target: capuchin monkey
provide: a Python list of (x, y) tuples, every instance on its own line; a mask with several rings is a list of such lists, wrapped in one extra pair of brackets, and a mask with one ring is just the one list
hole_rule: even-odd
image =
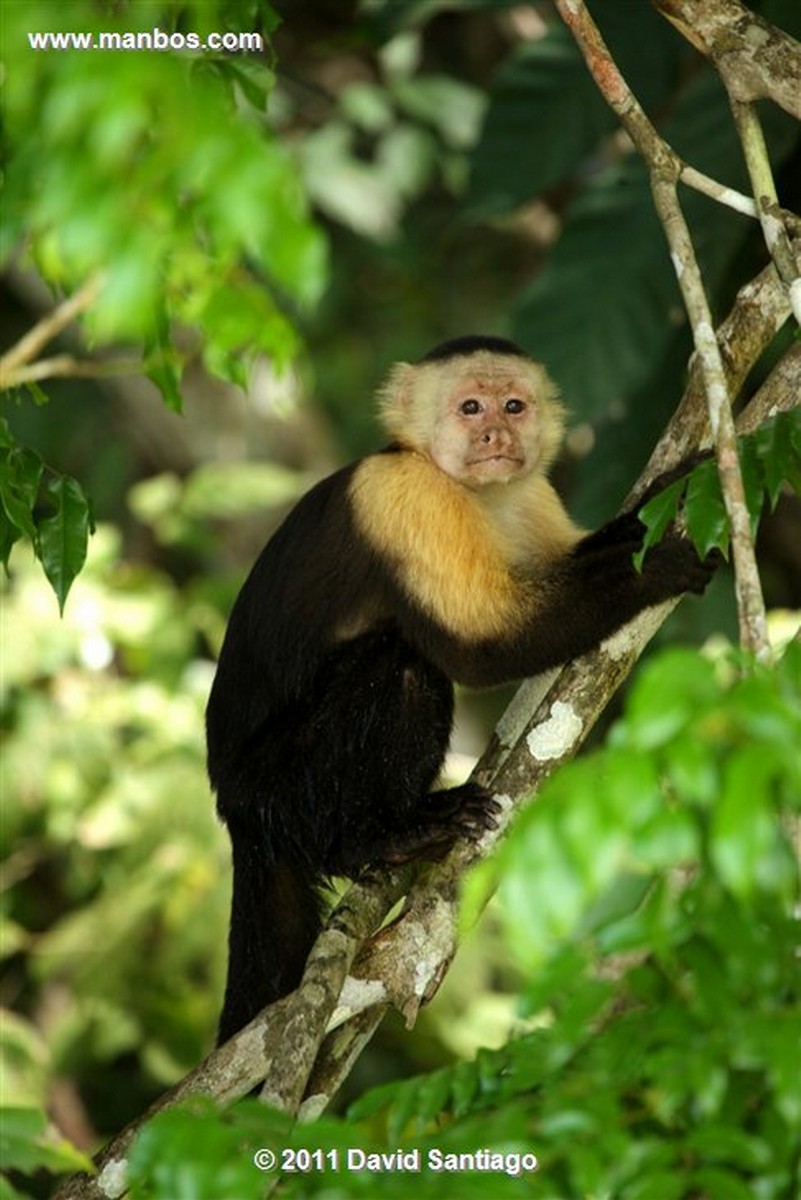
[(362, 867), (441, 858), (459, 837), (476, 838), (495, 824), (498, 805), (475, 783), (433, 791), (448, 746), (453, 714), (453, 682), (483, 688), (538, 673), (590, 650), (643, 609), (686, 591), (702, 593), (714, 569), (683, 539), (670, 536), (648, 552), (640, 575), (631, 563), (645, 530), (633, 511), (589, 534), (572, 522), (546, 476), (560, 448), (565, 418), (545, 369), (504, 338), (470, 336), (440, 344), (415, 364), (397, 364), (380, 392), (380, 410), (391, 445), (334, 473), (306, 493), (263, 550), (233, 606), (207, 710), (208, 768), (220, 815), (231, 836), (234, 872), (227, 983), (218, 1039), (224, 1042), (267, 1005), (296, 987), (321, 923), (320, 887), (328, 876), (355, 876)]

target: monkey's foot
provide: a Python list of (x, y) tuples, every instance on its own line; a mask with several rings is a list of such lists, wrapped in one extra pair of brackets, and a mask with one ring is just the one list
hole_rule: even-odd
[(502, 808), (484, 788), (475, 783), (467, 783), (461, 786), (432, 793), (423, 800), (415, 813), (415, 818), (406, 830), (394, 832), (382, 847), (379, 859), (386, 864), (399, 864), (419, 860), (436, 861), (444, 857), (459, 838), (476, 840), (487, 830), (497, 828), (497, 816)]

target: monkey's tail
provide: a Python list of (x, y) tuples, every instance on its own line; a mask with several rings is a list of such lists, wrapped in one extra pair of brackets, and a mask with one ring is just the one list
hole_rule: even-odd
[(320, 902), (315, 880), (306, 872), (285, 861), (272, 861), (263, 839), (251, 827), (229, 824), (233, 856), (233, 888), (230, 927), (228, 971), (224, 1002), (219, 1024), (217, 1043), (222, 1044), (257, 1015), (262, 1008), (292, 991), (299, 984), (307, 958), (321, 926)]

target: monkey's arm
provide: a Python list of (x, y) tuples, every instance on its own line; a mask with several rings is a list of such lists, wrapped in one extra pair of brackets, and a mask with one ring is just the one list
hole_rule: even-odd
[(640, 541), (616, 540), (621, 530), (612, 527), (609, 542), (603, 540), (606, 528), (581, 541), (567, 559), (556, 564), (529, 598), (519, 624), (495, 636), (471, 638), (453, 632), (420, 610), (411, 599), (400, 601), (400, 622), (405, 635), (454, 680), (473, 686), (490, 686), (538, 673), (588, 652), (645, 608), (687, 591), (702, 594), (714, 570), (714, 564), (700, 561), (690, 543), (674, 537), (648, 552), (642, 574), (638, 575), (632, 564), (632, 555), (639, 547)]
[(570, 524), (561, 506), (543, 504), (543, 494), (534, 493), (525, 545), (534, 565), (530, 570), (512, 571), (493, 526), (469, 492), (418, 457), (400, 456), (366, 459), (356, 476), (349, 496), (358, 533), (382, 571), (387, 610), (392, 613), (406, 639), (453, 680), (478, 686), (492, 685), (539, 672), (589, 651), (644, 608), (686, 591), (703, 592), (714, 566), (700, 562), (690, 543), (673, 536), (649, 551), (641, 574), (636, 573), (631, 557), (640, 547), (644, 530), (635, 513), (624, 514), (594, 533), (583, 535)]

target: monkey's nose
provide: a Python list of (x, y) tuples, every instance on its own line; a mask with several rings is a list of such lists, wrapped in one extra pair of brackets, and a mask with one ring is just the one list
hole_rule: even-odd
[(491, 427), (484, 430), (481, 435), (481, 440), (482, 444), (488, 447), (497, 447), (502, 448), (507, 444), (508, 438), (506, 432), (499, 428)]

